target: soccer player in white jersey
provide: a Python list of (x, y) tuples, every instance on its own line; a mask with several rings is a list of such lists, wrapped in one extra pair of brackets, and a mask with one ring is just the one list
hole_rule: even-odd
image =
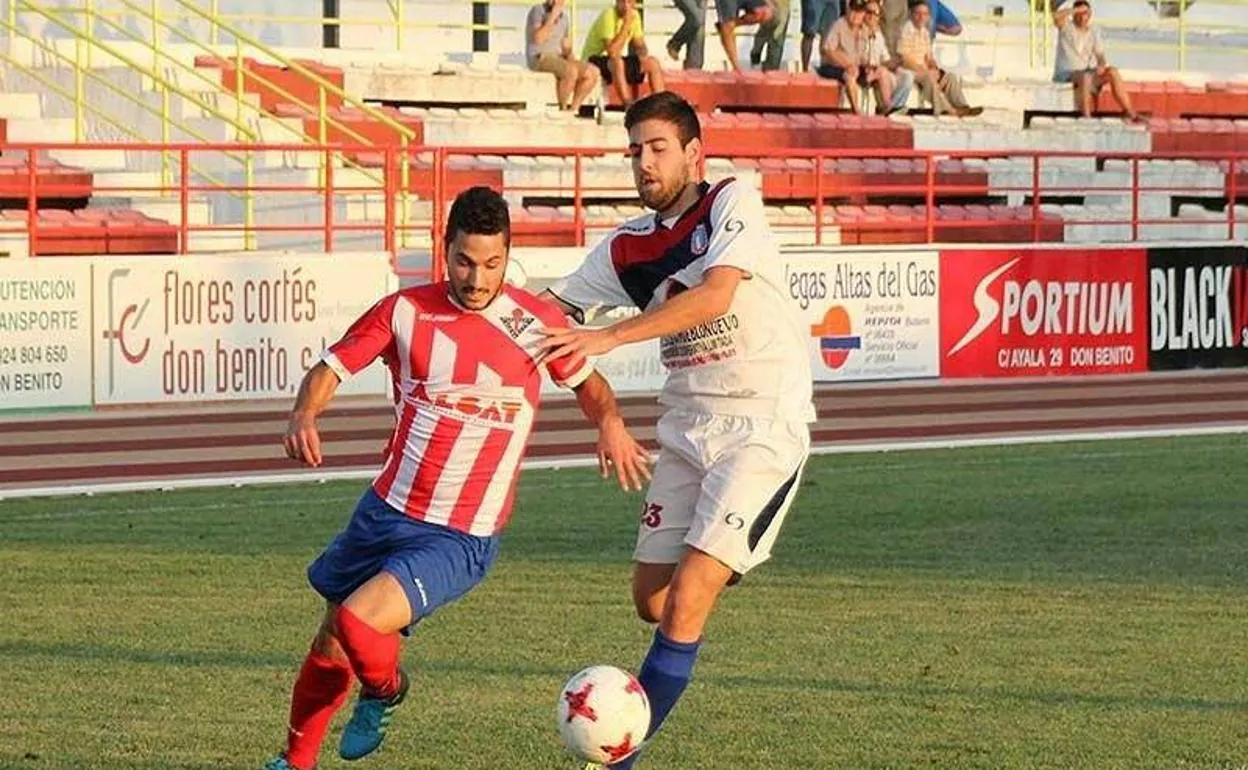
[[(628, 110), (625, 121), (635, 181), (642, 202), (655, 212), (622, 225), (592, 251), (576, 272), (551, 286), (549, 293), (578, 321), (597, 309), (632, 305), (643, 312), (604, 328), (549, 329), (544, 345), (553, 361), (605, 354), (618, 346), (659, 338), (661, 355), (669, 373), (659, 401), (668, 408), (656, 428), (661, 452), (642, 514), (634, 556), (633, 598), (640, 618), (659, 625), (638, 677), (652, 704), (651, 738), (689, 683), (705, 625), (723, 588), (767, 558), (798, 487), (809, 448), (809, 423), (815, 419), (806, 335), (782, 288), (782, 263), (757, 190), (731, 177), (712, 186), (701, 180), (700, 125), (690, 104), (666, 91), (640, 100)], [(632, 768), (636, 754), (612, 766), (613, 770)]]
[[(396, 421), (382, 469), (359, 502), (348, 525), (307, 569), (310, 584), (328, 603), (328, 610), (294, 685), (286, 750), (266, 765), (266, 770), (312, 770), (332, 716), (345, 700), (355, 677), (361, 681), (361, 694), (338, 748), (343, 759), (358, 759), (379, 748), (394, 711), (407, 694), (410, 680), (399, 666), (400, 639), (422, 619), (466, 593), (483, 578), (497, 555), (499, 535), (510, 515), (519, 466), (537, 410), (541, 385), (540, 343), (545, 329), (568, 327), (559, 309), (527, 292), (504, 284), (510, 235), (507, 204), (496, 192), (480, 186), (460, 194), (451, 208), (447, 230), (448, 281), (400, 290), (382, 299), (350, 327), (303, 379), (285, 438), (287, 455), (315, 467), (323, 462), (316, 422), (340, 383), (381, 357), (390, 370), (396, 401)], [(610, 387), (582, 356), (571, 356), (545, 364), (554, 382), (575, 391), (581, 409), (599, 428), (598, 456), (604, 477), (614, 465), (622, 487), (640, 489), (648, 470), (648, 456), (626, 431)]]

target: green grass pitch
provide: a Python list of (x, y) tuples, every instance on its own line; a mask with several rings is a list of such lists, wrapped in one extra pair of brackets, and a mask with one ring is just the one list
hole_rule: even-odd
[[(1234, 436), (835, 456), (814, 458), (773, 559), (728, 592), (710, 626), (693, 685), (641, 768), (670, 769), (896, 768), (1227, 769), (1248, 764), (1248, 438)], [(254, 770), (281, 745), (292, 679), (322, 610), (304, 580), (304, 567), (347, 518), (362, 482), (0, 502), (0, 769)], [(635, 669), (651, 634), (631, 613), (628, 564), (640, 499), (601, 482), (590, 469), (525, 473), (515, 517), (493, 574), (467, 598), (435, 615), (405, 644), (404, 659), (415, 673), (413, 690), (381, 752), (356, 767), (455, 770), (573, 768), (557, 742), (554, 699), (566, 676), (599, 661)], [(332, 753), (345, 713), (336, 720), (320, 768), (347, 767)]]

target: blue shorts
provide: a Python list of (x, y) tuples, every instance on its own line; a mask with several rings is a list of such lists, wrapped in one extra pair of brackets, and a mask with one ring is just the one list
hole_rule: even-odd
[(1080, 76), (1087, 75), (1092, 81), (1094, 86), (1097, 85), (1097, 68), (1084, 69), (1069, 71), (1058, 70), (1054, 72), (1053, 82), (1066, 84), (1072, 83), (1076, 76)]
[(482, 537), (470, 535), (439, 525), (413, 519), (389, 505), (370, 487), (360, 499), (349, 523), (308, 568), (307, 575), (311, 586), (330, 603), (340, 604), (358, 588), (380, 572), (386, 572), (397, 578), (404, 589), (411, 607), (413, 625), (439, 608), (461, 597), (483, 579), (497, 556), (499, 536)]
[(800, 8), (801, 26), (801, 33), (805, 36), (825, 36), (841, 15), (841, 0), (801, 0)]

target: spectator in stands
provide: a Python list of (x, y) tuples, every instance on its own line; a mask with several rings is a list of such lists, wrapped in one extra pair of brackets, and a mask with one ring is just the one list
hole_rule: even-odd
[(648, 82), (652, 93), (665, 90), (661, 68), (657, 59), (648, 55), (640, 16), (633, 0), (615, 0), (615, 4), (602, 11), (590, 28), (583, 49), (583, 58), (597, 67), (606, 83), (613, 86), (621, 103), (627, 107), (635, 100), (634, 86)]
[[(902, 29), (909, 20), (910, 16), (909, 0), (883, 0), (883, 11), (882, 24), (889, 50), (897, 54)], [(940, 0), (928, 0), (930, 12), (928, 26), (933, 38), (938, 34), (954, 37), (959, 36), (963, 30), (960, 21), (951, 9)]]
[(671, 59), (679, 60), (682, 47), (685, 51), (684, 69), (702, 69), (704, 58), (705, 30), (705, 0), (674, 0), (677, 8), (684, 17), (684, 22), (665, 46)]
[(1140, 117), (1134, 108), (1118, 70), (1108, 64), (1105, 54), (1103, 40), (1099, 29), (1091, 24), (1092, 11), (1088, 0), (1075, 0), (1070, 8), (1060, 9), (1054, 14), (1054, 22), (1059, 29), (1053, 81), (1072, 84), (1077, 108), (1083, 117), (1091, 117), (1094, 98), (1108, 82), (1114, 97), (1130, 121), (1139, 121)]
[(565, 0), (547, 0), (529, 10), (526, 27), (526, 61), (530, 70), (552, 73), (556, 80), (556, 92), (559, 108), (577, 113), (586, 99), (598, 86), (600, 78), (597, 68), (576, 59), (573, 54), (570, 27), (570, 17), (565, 8)]
[(889, 115), (905, 110), (914, 81), (913, 74), (901, 66), (901, 60), (889, 51), (881, 25), (882, 7), (880, 2), (873, 0), (867, 4), (865, 13), (866, 39), (861, 63), (868, 84), (874, 85), (877, 96), (876, 113)]
[(932, 46), (932, 34), (930, 29), (931, 13), (927, 0), (914, 0), (911, 6), (910, 20), (903, 26), (897, 48), (904, 67), (913, 73), (915, 82), (920, 88), (924, 99), (932, 104), (934, 113), (940, 115), (951, 112), (962, 117), (982, 114), (982, 107), (971, 107), (964, 96), (961, 78), (956, 74), (942, 70), (934, 56)]
[(761, 25), (771, 20), (775, 15), (774, 0), (715, 0), (718, 17), (717, 27), (721, 41), (730, 64), (734, 72), (740, 72), (735, 32), (737, 27), (745, 25)]
[(815, 38), (824, 39), (830, 29), (843, 15), (842, 10), (843, 0), (801, 0), (801, 70), (808, 73)]
[(754, 39), (750, 55), (750, 61), (753, 66), (760, 67), (764, 71), (775, 71), (781, 69), (790, 19), (790, 0), (774, 0), (774, 16), (767, 22), (760, 24)]
[(862, 114), (861, 88), (866, 82), (866, 74), (863, 70), (861, 62), (867, 49), (869, 34), (865, 21), (867, 5), (863, 0), (850, 0), (848, 13), (834, 23), (821, 42), (821, 64), (817, 71), (823, 77), (839, 80), (845, 85), (851, 108), (855, 113)]
[(898, 48), (902, 28), (909, 20), (909, 0), (883, 0), (883, 10), (882, 25), (889, 50), (894, 53), (899, 53)]
[(780, 69), (786, 44), (790, 13), (789, 0), (774, 0), (775, 10), (772, 20), (760, 25), (754, 37), (750, 58), (750, 65), (765, 71), (775, 71)]
[(933, 37), (938, 34), (953, 37), (959, 36), (964, 31), (960, 21), (952, 10), (940, 0), (929, 0), (931, 15), (929, 27)]

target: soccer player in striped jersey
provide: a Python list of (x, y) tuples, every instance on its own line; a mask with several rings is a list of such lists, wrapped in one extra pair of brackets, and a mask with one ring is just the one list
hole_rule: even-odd
[(627, 432), (609, 385), (582, 356), (542, 364), (538, 348), (546, 330), (567, 327), (562, 311), (529, 293), (505, 283), (510, 231), (507, 203), (496, 193), (480, 186), (462, 193), (452, 205), (447, 229), (448, 281), (401, 290), (380, 300), (345, 332), (303, 379), (284, 440), (287, 456), (314, 467), (323, 461), (316, 419), (329, 403), (339, 383), (381, 358), (390, 370), (396, 402), (396, 422), (380, 472), (359, 501), (348, 525), (307, 569), (311, 585), (329, 605), (294, 685), (286, 750), (267, 764), (265, 770), (312, 770), (332, 716), (344, 702), (355, 678), (361, 680), (360, 696), (339, 744), (340, 757), (354, 761), (379, 748), (394, 711), (408, 693), (409, 679), (399, 664), (400, 638), (437, 609), (457, 599), (481, 581), (496, 558), (500, 535), (510, 516), (519, 467), (538, 407), (543, 367), (559, 386), (573, 390), (584, 414), (599, 428), (598, 456), (604, 478), (613, 467), (624, 489), (640, 489), (648, 475), (648, 454)]
[[(767, 559), (797, 491), (809, 448), (809, 424), (815, 417), (807, 335), (787, 297), (783, 264), (757, 189), (732, 177), (711, 185), (702, 180), (700, 126), (694, 108), (673, 92), (650, 95), (632, 105), (624, 117), (638, 197), (653, 212), (621, 225), (593, 250), (575, 272), (548, 289), (568, 314), (580, 319), (601, 308), (634, 306), (640, 313), (606, 327), (548, 330), (549, 359), (574, 361), (608, 352), (618, 346), (657, 338), (668, 377), (658, 401), (668, 408), (656, 426), (660, 452), (642, 513), (634, 555), (633, 598), (639, 617), (658, 626), (638, 676), (651, 704), (650, 738), (658, 730), (690, 681), (704, 628), (723, 589)], [(624, 746), (610, 770), (630, 770), (639, 757)]]

